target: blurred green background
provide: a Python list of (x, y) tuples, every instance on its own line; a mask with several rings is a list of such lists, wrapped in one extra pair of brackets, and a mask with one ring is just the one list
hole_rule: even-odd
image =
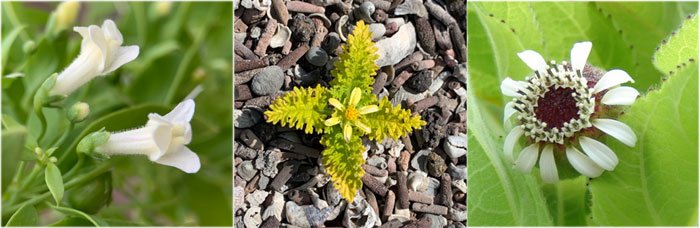
[[(73, 25), (55, 35), (47, 36), (46, 24), (59, 2), (2, 2), (2, 107), (3, 121), (10, 119), (24, 125), (10, 129), (5, 125), (2, 134), (2, 184), (4, 192), (15, 172), (28, 133), (40, 129), (31, 110), (32, 96), (40, 84), (53, 73), (62, 71), (79, 54), (81, 38), (78, 33), (72, 31), (72, 26), (101, 25), (105, 19), (113, 19), (124, 37), (124, 45), (138, 45), (141, 49), (138, 57), (107, 76), (97, 78), (71, 95), (65, 102), (66, 107), (78, 101), (87, 102), (92, 110), (87, 120), (78, 124), (56, 154), (70, 153), (59, 167), (65, 173), (75, 161), (74, 147), (83, 135), (104, 127), (108, 130), (124, 130), (145, 124), (149, 112), (166, 113), (198, 86), (204, 90), (195, 98), (196, 109), (193, 123), (193, 141), (187, 146), (200, 156), (202, 167), (197, 174), (187, 174), (177, 169), (152, 163), (144, 156), (112, 157), (113, 197), (111, 205), (95, 215), (111, 224), (148, 225), (181, 225), (232, 226), (232, 123), (232, 5), (228, 2), (81, 2), (78, 16)], [(58, 138), (67, 125), (64, 114), (53, 109), (45, 109), (52, 134), (46, 135), (49, 140)], [(64, 217), (38, 203), (41, 224), (50, 224)], [(35, 49), (29, 52), (25, 47), (30, 41), (35, 43)], [(9, 217), (3, 216), (3, 225)]]

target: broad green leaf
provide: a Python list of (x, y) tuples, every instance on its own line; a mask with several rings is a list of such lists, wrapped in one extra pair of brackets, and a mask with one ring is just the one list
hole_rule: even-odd
[(24, 148), (24, 142), (27, 136), (26, 129), (14, 128), (16, 129), (3, 129), (1, 134), (2, 146), (1, 160), (2, 164), (2, 184), (3, 192), (9, 185), (17, 169), (18, 163), (22, 160), (28, 160), (36, 157), (30, 151)]
[[(468, 195), (468, 226), (543, 226), (554, 225), (544, 198), (534, 175), (519, 173), (507, 162), (503, 152), (503, 139), (506, 133), (502, 130), (499, 117), (485, 115), (471, 87), (472, 83), (466, 83), (469, 87), (468, 112), (468, 138), (469, 152), (467, 161), (469, 190)], [(470, 82), (476, 81), (474, 78), (470, 78)]]
[(68, 217), (75, 217), (87, 220), (88, 221), (93, 225), (97, 227), (109, 226), (109, 224), (101, 219), (97, 217), (93, 216), (91, 216), (81, 211), (71, 208), (50, 205), (52, 208)]
[(578, 178), (562, 180), (556, 184), (546, 184), (543, 186), (543, 190), (554, 221), (556, 226), (585, 226), (588, 215), (587, 206), (585, 203), (586, 186), (587, 178), (583, 176), (579, 176)]
[(60, 205), (64, 195), (64, 185), (62, 176), (60, 171), (56, 165), (52, 163), (48, 163), (45, 170), (45, 180), (46, 184), (49, 189), (55, 200), (57, 205)]
[(659, 71), (650, 63), (655, 50), (660, 42), (670, 33), (675, 30), (687, 13), (684, 7), (693, 6), (697, 11), (697, 3), (689, 2), (597, 2), (595, 3), (603, 15), (608, 15), (615, 29), (618, 31), (620, 39), (632, 47), (631, 51), (637, 66), (636, 70), (627, 72), (635, 78), (635, 87), (640, 88), (647, 88), (649, 85), (659, 83), (661, 78), (662, 72)]
[(630, 126), (637, 135), (638, 140), (636, 147), (628, 147), (610, 138), (606, 141), (619, 157), (619, 164), (613, 172), (605, 172), (600, 178), (594, 179), (591, 184), (592, 198), (592, 213), (595, 222), (602, 225), (663, 226), (697, 226), (698, 191), (698, 63), (691, 63), (678, 73), (673, 75), (664, 83), (659, 91), (654, 91), (639, 99), (620, 120)]
[(38, 226), (38, 215), (37, 211), (34, 206), (29, 204), (25, 204), (25, 205), (19, 208), (12, 216), (7, 222), (6, 226), (10, 227), (15, 226)]
[(654, 65), (660, 70), (666, 74), (673, 74), (670, 72), (676, 72), (681, 68), (683, 63), (697, 61), (698, 47), (697, 43), (698, 41), (698, 16), (692, 16), (691, 18), (686, 20), (684, 24), (678, 30), (674, 32), (672, 36), (668, 38), (666, 43), (660, 46), (654, 57)]
[(345, 140), (341, 132), (340, 128), (333, 128), (324, 134), (320, 143), (326, 147), (322, 152), (322, 163), (325, 168), (327, 173), (330, 174), (334, 187), (347, 202), (353, 202), (357, 193), (362, 187), (362, 183), (361, 179), (365, 174), (364, 170), (360, 166), (365, 163), (362, 153), (364, 147), (360, 138), (356, 136), (351, 137), (349, 141)]

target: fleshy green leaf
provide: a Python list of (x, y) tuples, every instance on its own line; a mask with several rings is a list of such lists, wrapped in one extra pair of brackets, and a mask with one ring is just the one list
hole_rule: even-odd
[(10, 227), (15, 226), (38, 226), (38, 214), (34, 206), (29, 204), (25, 204), (25, 205), (19, 208), (12, 216), (7, 223), (6, 226)]
[(543, 186), (543, 191), (556, 226), (585, 226), (588, 214), (585, 195), (587, 194), (586, 182), (588, 178), (584, 176), (578, 176), (578, 178), (563, 180), (556, 184), (550, 184)]
[(425, 125), (425, 121), (421, 120), (420, 116), (412, 115), (410, 110), (402, 109), (399, 104), (395, 107), (390, 103), (386, 97), (379, 101), (379, 111), (361, 116), (366, 119), (362, 122), (367, 124), (372, 130), (368, 137), (373, 140), (380, 141), (388, 137), (396, 140), (400, 137), (412, 132), (414, 129), (418, 129)]
[[(619, 158), (619, 164), (613, 172), (606, 172), (599, 178), (594, 179), (591, 184), (592, 200), (592, 214), (595, 222), (602, 225), (667, 226), (697, 226), (698, 192), (698, 67), (696, 62), (689, 64), (680, 71), (669, 78), (658, 91), (654, 91), (639, 99), (620, 120), (630, 126), (637, 135), (638, 140), (636, 147), (628, 147), (614, 139), (608, 138), (607, 143)], [(696, 41), (690, 45), (697, 45)]]
[(347, 96), (349, 96), (350, 92), (353, 88), (359, 88), (364, 91), (371, 91), (371, 87), (374, 81), (374, 77), (378, 68), (374, 61), (380, 57), (376, 54), (377, 49), (371, 38), (371, 33), (368, 27), (361, 19), (356, 26), (352, 34), (348, 38), (347, 45), (343, 46), (343, 53), (338, 56), (340, 60), (335, 62), (334, 68), (331, 72), (335, 79), (330, 83), (333, 88), (331, 92), (337, 99), (342, 100)]
[(62, 176), (60, 171), (56, 165), (52, 163), (48, 163), (45, 170), (45, 181), (49, 189), (55, 200), (57, 205), (59, 205), (63, 198), (64, 194), (64, 185)]
[(297, 129), (304, 129), (306, 134), (315, 132), (322, 133), (325, 126), (324, 122), (330, 113), (328, 106), (328, 101), (329, 95), (326, 88), (317, 85), (315, 88), (304, 88), (300, 89), (295, 87), (293, 91), (277, 99), (271, 104), (269, 110), (264, 113), (268, 117), (267, 121), (275, 124), (280, 123), (284, 126), (293, 127)]
[(327, 172), (331, 177), (335, 188), (339, 191), (341, 196), (349, 202), (353, 202), (355, 196), (358, 190), (362, 187), (362, 183), (361, 179), (364, 175), (364, 171), (360, 166), (365, 163), (362, 155), (364, 147), (359, 137), (355, 136), (349, 141), (345, 141), (339, 128), (332, 128), (329, 132), (324, 135), (321, 140), (321, 144), (326, 147), (322, 153), (322, 162)]
[(679, 70), (682, 64), (691, 61), (697, 61), (698, 47), (697, 43), (698, 41), (698, 16), (693, 16), (687, 20), (679, 30), (673, 33), (675, 34), (668, 38), (666, 43), (660, 46), (654, 57), (654, 65), (663, 72), (670, 74)]

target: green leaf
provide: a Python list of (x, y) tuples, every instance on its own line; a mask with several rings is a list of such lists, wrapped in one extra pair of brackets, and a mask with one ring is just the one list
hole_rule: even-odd
[(92, 216), (89, 215), (81, 211), (74, 209), (65, 207), (57, 206), (50, 205), (52, 208), (68, 217), (74, 217), (84, 219), (88, 221), (93, 225), (97, 227), (108, 226), (110, 225), (106, 222), (96, 217)]
[(587, 178), (584, 176), (579, 176), (578, 178), (562, 180), (556, 184), (548, 184), (543, 186), (543, 190), (549, 207), (556, 226), (585, 226), (588, 215), (588, 209), (585, 201)]
[[(468, 138), (469, 152), (467, 162), (468, 182), (470, 187), (467, 197), (469, 211), (467, 220), (469, 226), (550, 226), (553, 222), (542, 194), (537, 183), (537, 179), (534, 175), (519, 173), (506, 162), (502, 147), (505, 134), (500, 126), (499, 120), (492, 117), (484, 116), (484, 112), (476, 103), (476, 99), (471, 89), (467, 89), (471, 93), (467, 101), (469, 106), (468, 113), (468, 124), (469, 130)], [(467, 83), (468, 87), (473, 83)]]
[(359, 88), (363, 91), (371, 91), (371, 87), (374, 81), (373, 77), (376, 73), (378, 67), (374, 62), (380, 57), (376, 54), (377, 49), (371, 38), (371, 33), (368, 27), (361, 19), (356, 26), (352, 34), (348, 38), (347, 45), (343, 45), (343, 51), (339, 56), (340, 60), (335, 62), (333, 70), (331, 72), (334, 77), (330, 84), (333, 88), (331, 92), (334, 98), (342, 101), (355, 88)]
[(426, 124), (418, 115), (412, 115), (411, 111), (401, 108), (400, 104), (394, 107), (386, 97), (379, 101), (379, 111), (361, 116), (364, 120), (362, 122), (368, 125), (372, 131), (369, 135), (369, 139), (379, 141), (384, 140), (387, 136), (395, 140), (410, 133), (415, 129), (419, 129)]
[(680, 29), (673, 33), (674, 35), (668, 38), (666, 43), (660, 46), (654, 57), (654, 65), (660, 70), (665, 73), (672, 74), (671, 72), (677, 72), (682, 66), (682, 64), (691, 61), (697, 61), (698, 47), (697, 43), (698, 41), (698, 16), (693, 16), (689, 19), (687, 19)]
[(698, 192), (698, 68), (697, 63), (692, 63), (666, 81), (659, 91), (654, 91), (639, 99), (620, 120), (630, 126), (637, 135), (637, 145), (631, 148), (612, 139), (606, 140), (621, 161), (613, 172), (606, 172), (599, 178), (594, 179), (591, 184), (593, 218), (597, 223), (606, 225), (647, 226), (697, 226)]
[(277, 99), (270, 105), (269, 110), (265, 112), (268, 122), (275, 124), (280, 123), (284, 126), (293, 127), (297, 129), (303, 129), (308, 134), (314, 132), (321, 133), (325, 127), (324, 122), (330, 113), (328, 106), (329, 93), (326, 88), (317, 85), (315, 88), (301, 88), (295, 87), (294, 90)]
[(354, 136), (350, 138), (350, 141), (345, 141), (340, 129), (336, 127), (325, 133), (320, 142), (326, 147), (322, 152), (322, 162), (333, 183), (334, 188), (338, 190), (341, 196), (349, 202), (353, 202), (358, 190), (362, 188), (362, 183), (361, 179), (365, 173), (361, 166), (365, 162), (362, 155), (364, 148), (360, 137)]
[(62, 176), (60, 171), (56, 165), (52, 163), (48, 163), (45, 170), (45, 181), (49, 189), (55, 200), (57, 205), (60, 205), (64, 195), (64, 185)]
[(3, 66), (7, 66), (8, 59), (11, 48), (14, 42), (19, 35), (25, 28), (25, 26), (21, 26), (13, 29), (3, 37), (2, 46), (2, 64)]
[(34, 206), (29, 204), (25, 204), (16, 211), (7, 222), (6, 226), (10, 227), (13, 226), (38, 226), (38, 214)]

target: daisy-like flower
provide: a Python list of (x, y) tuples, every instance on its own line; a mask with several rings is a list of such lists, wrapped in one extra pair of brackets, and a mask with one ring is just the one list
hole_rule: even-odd
[(101, 153), (109, 155), (146, 155), (152, 161), (161, 164), (177, 168), (187, 173), (196, 173), (200, 167), (200, 161), (198, 155), (185, 146), (191, 142), (192, 134), (190, 122), (194, 113), (195, 104), (193, 100), (188, 99), (178, 104), (171, 112), (163, 116), (153, 113), (148, 115), (149, 119), (145, 126), (140, 128), (122, 132), (110, 134), (109, 138), (107, 142), (95, 148), (95, 151)]
[(371, 133), (371, 128), (361, 121), (361, 115), (377, 112), (380, 108), (376, 105), (369, 105), (357, 108), (357, 105), (361, 98), (361, 90), (358, 88), (354, 88), (351, 93), (347, 105), (343, 105), (340, 101), (334, 98), (329, 98), (329, 103), (335, 108), (335, 112), (333, 113), (331, 118), (328, 119), (324, 122), (326, 126), (333, 126), (342, 123), (343, 136), (346, 141), (349, 141), (352, 136), (353, 132), (352, 126), (359, 128), (363, 134), (362, 135)]
[(105, 20), (101, 27), (96, 25), (91, 25), (87, 27), (74, 27), (74, 31), (78, 32), (82, 36), (81, 51), (77, 58), (62, 72), (58, 75), (55, 85), (50, 91), (50, 95), (68, 95), (97, 76), (105, 75), (115, 70), (121, 66), (135, 59), (139, 53), (139, 47), (135, 45), (131, 46), (121, 46), (123, 42), (122, 35), (112, 20)]
[(544, 182), (553, 183), (559, 180), (557, 162), (563, 162), (565, 157), (574, 169), (584, 175), (592, 178), (600, 176), (604, 170), (612, 171), (618, 163), (618, 157), (609, 147), (595, 139), (603, 133), (610, 135), (628, 146), (633, 147), (636, 142), (636, 136), (630, 127), (623, 123), (609, 118), (615, 115), (616, 106), (631, 105), (639, 94), (634, 88), (618, 85), (635, 81), (624, 71), (616, 69), (604, 72), (585, 63), (592, 47), (592, 42), (575, 43), (571, 51), (571, 64), (564, 61), (558, 65), (554, 60), (547, 64), (539, 53), (529, 50), (518, 53), (519, 58), (535, 73), (522, 81), (515, 81), (509, 78), (503, 80), (500, 87), (503, 94), (514, 99), (505, 105), (504, 122), (515, 116), (519, 123), (507, 134), (504, 145), (504, 152), (507, 158), (513, 160), (513, 148), (520, 138), (524, 135), (528, 144), (520, 153), (514, 163), (515, 168), (528, 174), (539, 160), (540, 175)]

